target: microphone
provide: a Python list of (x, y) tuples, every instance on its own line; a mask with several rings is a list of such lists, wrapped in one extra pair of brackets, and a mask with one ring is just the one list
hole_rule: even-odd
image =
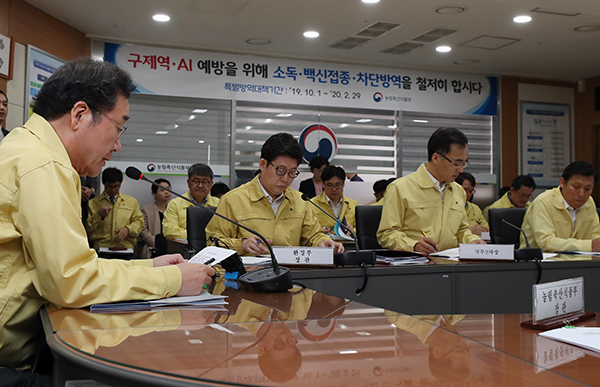
[(347, 225), (345, 225), (318, 205), (311, 200), (307, 195), (303, 194), (302, 199), (310, 203), (336, 222), (341, 228), (349, 233), (354, 240), (355, 246), (355, 251), (339, 253), (334, 255), (334, 264), (343, 266), (348, 265), (361, 265), (361, 263), (374, 265), (376, 261), (376, 254), (372, 251), (365, 251), (361, 252), (357, 241), (357, 237)]
[(502, 218), (500, 222), (507, 224), (507, 225), (520, 231), (524, 237), (526, 244), (527, 249), (516, 249), (514, 253), (514, 257), (516, 261), (539, 260), (543, 260), (543, 254), (541, 249), (537, 248), (531, 248), (526, 234), (523, 229), (509, 222)]
[(177, 196), (191, 203), (195, 206), (210, 212), (214, 215), (226, 220), (259, 237), (268, 249), (270, 253), (271, 257), (272, 268), (266, 267), (242, 274), (238, 279), (241, 288), (246, 290), (258, 292), (284, 292), (292, 288), (292, 277), (290, 269), (279, 266), (271, 246), (263, 236), (254, 230), (243, 225), (206, 207), (200, 206), (184, 196), (169, 189), (145, 177), (140, 170), (130, 165), (126, 170), (126, 175), (133, 180), (144, 180)]

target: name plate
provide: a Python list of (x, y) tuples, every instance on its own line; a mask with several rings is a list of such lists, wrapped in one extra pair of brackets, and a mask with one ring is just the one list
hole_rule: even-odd
[(552, 282), (543, 284), (533, 285), (533, 323), (535, 324), (541, 320), (549, 318), (553, 318), (575, 312), (584, 312), (584, 290), (583, 277), (576, 278)]
[(514, 245), (510, 244), (509, 245), (503, 244), (489, 244), (485, 245), (479, 244), (459, 244), (459, 259), (495, 260), (514, 260)]
[(333, 257), (333, 248), (325, 247), (273, 247), (274, 254), (278, 262), (284, 264), (294, 264), (311, 265), (315, 264), (332, 265), (334, 264)]

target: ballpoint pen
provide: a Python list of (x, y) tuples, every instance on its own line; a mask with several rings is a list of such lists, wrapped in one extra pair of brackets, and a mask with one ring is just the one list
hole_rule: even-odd
[[(422, 235), (427, 238), (429, 238), (425, 232), (423, 231), (421, 231)], [(438, 249), (433, 245), (431, 246), (434, 248), (437, 253), (438, 251)]]

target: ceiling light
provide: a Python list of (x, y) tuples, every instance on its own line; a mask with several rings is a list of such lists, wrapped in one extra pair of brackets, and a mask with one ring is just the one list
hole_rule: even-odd
[(304, 32), (303, 36), (309, 38), (317, 38), (319, 35), (319, 33), (315, 31), (308, 31)]
[(249, 130), (252, 129), (252, 126), (246, 126), (245, 130)]
[(358, 119), (360, 120), (356, 120), (356, 122), (361, 123), (367, 123), (372, 121), (372, 119)]
[(168, 131), (156, 131), (155, 134), (161, 135), (168, 134)]
[(153, 16), (153, 20), (160, 22), (166, 22), (170, 20), (170, 17), (167, 15), (161, 14), (157, 14)]
[(467, 8), (462, 6), (442, 6), (435, 9), (435, 12), (439, 14), (450, 15), (459, 14), (464, 12), (468, 9)]
[(143, 142), (143, 139), (141, 138), (139, 138), (135, 141), (139, 142)]
[(169, 130), (177, 129), (179, 125), (177, 124), (171, 124), (166, 126), (165, 125), (164, 129)]
[(251, 38), (253, 39), (248, 39), (245, 41), (247, 44), (254, 45), (266, 45), (271, 43), (271, 40), (267, 39), (255, 38)]
[(292, 116), (292, 114), (286, 113), (279, 113), (281, 114), (277, 114), (276, 117), (288, 117)]
[(206, 141), (203, 140), (199, 140), (199, 143), (202, 144)]
[(364, 3), (370, 4), (377, 3), (381, 0), (360, 0)]
[(266, 119), (266, 123), (268, 123), (272, 122), (272, 119)]
[(395, 124), (391, 124), (393, 125), (388, 125), (388, 128), (393, 129), (397, 128), (397, 125)]
[(438, 46), (437, 48), (436, 46), (436, 51), (442, 53), (450, 52), (452, 49), (451, 47), (447, 46)]
[(195, 119), (197, 117), (194, 115), (185, 115), (180, 117), (175, 121), (180, 122), (185, 122), (190, 121)]
[(600, 24), (588, 24), (586, 25), (579, 26), (575, 28), (574, 27), (574, 31), (579, 32), (595, 32), (600, 31)]
[(356, 332), (357, 335), (364, 336), (369, 336), (372, 334), (368, 332), (358, 331), (360, 332)]
[(207, 109), (196, 109), (192, 111), (194, 112), (193, 113), (203, 114), (207, 112), (209, 110)]
[(344, 128), (348, 126), (348, 124), (344, 123), (339, 126), (343, 128)]
[(346, 351), (341, 351), (338, 353), (343, 354), (355, 354), (358, 352), (355, 350), (344, 350)]
[(254, 143), (254, 140), (248, 140), (248, 143)]
[(426, 120), (413, 120), (413, 122), (422, 123), (428, 123), (428, 121)]
[(517, 16), (513, 18), (513, 21), (517, 23), (527, 23), (531, 21), (532, 19), (532, 17), (525, 15), (520, 15), (522, 16)]

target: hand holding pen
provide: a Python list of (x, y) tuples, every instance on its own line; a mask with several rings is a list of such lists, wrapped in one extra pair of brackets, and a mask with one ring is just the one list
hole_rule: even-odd
[(414, 246), (414, 251), (418, 252), (422, 252), (428, 254), (430, 254), (438, 251), (438, 242), (428, 237), (426, 233), (422, 230), (421, 232), (423, 236)]

